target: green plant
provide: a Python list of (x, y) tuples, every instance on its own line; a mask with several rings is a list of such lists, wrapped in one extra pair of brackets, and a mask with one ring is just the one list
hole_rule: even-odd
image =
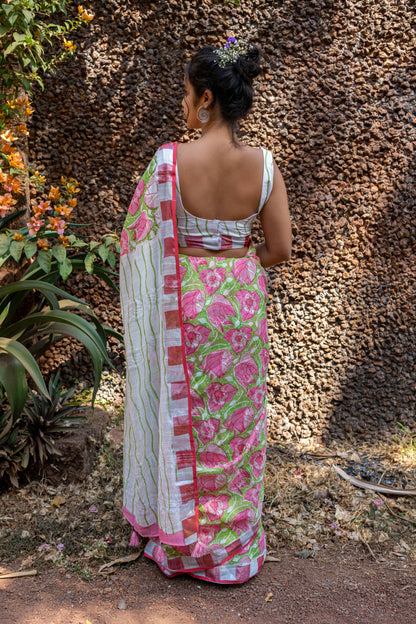
[[(39, 392), (47, 399), (51, 398), (35, 358), (40, 356), (53, 344), (63, 336), (69, 336), (81, 342), (86, 348), (92, 358), (95, 376), (92, 402), (94, 402), (101, 376), (104, 361), (112, 366), (107, 354), (106, 347), (107, 335), (121, 340), (122, 336), (111, 328), (103, 325), (95, 314), (84, 302), (70, 295), (53, 284), (39, 280), (23, 279), (0, 288), (0, 384), (4, 389), (15, 417), (21, 414), (28, 395), (27, 374), (31, 377)], [(24, 302), (29, 308), (21, 319), (21, 312)], [(35, 292), (34, 301), (30, 301), (29, 294), (32, 298)]]
[(22, 419), (24, 423), (25, 455), (29, 454), (31, 463), (42, 465), (51, 454), (59, 456), (60, 452), (55, 443), (56, 434), (64, 433), (79, 424), (86, 417), (73, 414), (84, 408), (69, 402), (75, 391), (75, 387), (66, 391), (62, 389), (59, 372), (55, 376), (50, 378), (48, 388), (50, 399), (43, 396), (29, 389), (29, 398), (23, 410)]
[(6, 479), (16, 487), (18, 486), (18, 475), (22, 467), (24, 443), (19, 438), (19, 426), (18, 428), (19, 419), (14, 417), (3, 396), (0, 405), (0, 483), (5, 483)]
[[(31, 92), (33, 83), (37, 83), (43, 88), (43, 82), (38, 72), (56, 71), (56, 65), (73, 53), (76, 47), (74, 43), (66, 38), (69, 33), (79, 28), (92, 20), (94, 15), (79, 5), (77, 16), (60, 23), (52, 23), (50, 18), (58, 12), (67, 16), (67, 7), (71, 4), (70, 0), (10, 0), (0, 5), (0, 77), (7, 88), (15, 88), (22, 87), (27, 91)], [(62, 44), (57, 48), (56, 43)]]
[(408, 427), (399, 422), (396, 422), (400, 430), (400, 433), (394, 436), (394, 440), (401, 448), (404, 453), (411, 455), (416, 455), (416, 433), (412, 433)]

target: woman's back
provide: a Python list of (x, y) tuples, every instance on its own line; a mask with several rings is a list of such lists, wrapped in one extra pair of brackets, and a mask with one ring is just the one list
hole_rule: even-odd
[(254, 214), (258, 211), (261, 196), (264, 165), (264, 156), (262, 150), (243, 145), (237, 147), (230, 143), (226, 143), (214, 139), (201, 139), (192, 143), (179, 145), (177, 161), (181, 195), (184, 208), (190, 213), (203, 219), (218, 219), (226, 221), (244, 219)]

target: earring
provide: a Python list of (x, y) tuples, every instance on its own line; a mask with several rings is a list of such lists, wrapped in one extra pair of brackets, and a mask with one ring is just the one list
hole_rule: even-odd
[(201, 105), (198, 109), (197, 113), (197, 117), (201, 123), (205, 124), (206, 123), (210, 120), (210, 114), (208, 110), (202, 108), (202, 106)]

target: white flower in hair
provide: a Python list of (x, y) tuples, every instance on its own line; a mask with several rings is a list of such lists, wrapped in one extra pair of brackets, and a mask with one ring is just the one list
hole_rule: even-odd
[(250, 46), (244, 41), (239, 42), (233, 37), (229, 37), (224, 47), (220, 49), (216, 49), (215, 52), (218, 57), (217, 63), (220, 67), (224, 67), (228, 64), (234, 63), (241, 55), (246, 54), (250, 50)]

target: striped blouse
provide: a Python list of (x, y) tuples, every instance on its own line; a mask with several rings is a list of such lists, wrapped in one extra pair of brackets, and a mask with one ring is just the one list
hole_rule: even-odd
[(262, 188), (261, 197), (257, 212), (244, 219), (238, 220), (205, 219), (197, 217), (186, 211), (183, 205), (180, 190), (178, 171), (176, 166), (176, 189), (177, 193), (176, 210), (178, 242), (179, 247), (203, 248), (209, 250), (216, 251), (246, 247), (249, 245), (252, 223), (270, 197), (273, 185), (273, 155), (267, 150), (262, 148), (264, 160)]

